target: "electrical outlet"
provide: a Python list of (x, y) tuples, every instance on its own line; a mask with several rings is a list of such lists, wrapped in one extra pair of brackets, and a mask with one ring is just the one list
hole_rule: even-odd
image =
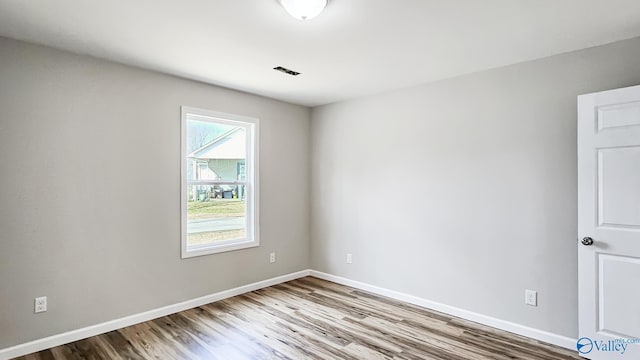
[(353, 260), (352, 258), (352, 254), (350, 253), (349, 252), (346, 256), (346, 263), (348, 264), (352, 264)]
[(34, 299), (34, 311), (35, 313), (46, 312), (47, 310), (47, 298), (46, 296), (44, 297), (39, 297)]
[(533, 306), (537, 306), (537, 292), (533, 290), (528, 290), (527, 288), (525, 291), (525, 304)]
[(273, 252), (271, 253), (270, 254), (270, 263), (275, 263), (276, 261), (276, 254), (277, 253)]

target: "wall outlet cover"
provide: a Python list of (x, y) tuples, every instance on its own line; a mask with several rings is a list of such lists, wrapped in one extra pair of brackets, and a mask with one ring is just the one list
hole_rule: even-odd
[(34, 299), (34, 311), (35, 313), (46, 312), (47, 310), (47, 297), (45, 296), (43, 297), (39, 297)]
[(532, 306), (537, 306), (537, 292), (533, 290), (530, 290), (526, 289), (525, 292), (525, 304)]

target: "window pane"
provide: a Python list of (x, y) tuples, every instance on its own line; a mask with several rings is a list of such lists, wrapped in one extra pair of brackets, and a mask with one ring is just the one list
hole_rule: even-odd
[(187, 180), (226, 180), (231, 181), (244, 180), (245, 171), (247, 140), (246, 131), (244, 127), (194, 120), (187, 120)]
[[(245, 176), (246, 150), (246, 131), (244, 127), (231, 125), (223, 123), (187, 119), (187, 181), (210, 180), (225, 180), (229, 181), (244, 180)], [(228, 184), (222, 185), (189, 185), (187, 191), (187, 246), (206, 245), (225, 240), (241, 240), (246, 238), (246, 216), (243, 186)]]
[(187, 246), (210, 245), (223, 240), (241, 240), (246, 238), (246, 210), (244, 185), (188, 185), (187, 190)]

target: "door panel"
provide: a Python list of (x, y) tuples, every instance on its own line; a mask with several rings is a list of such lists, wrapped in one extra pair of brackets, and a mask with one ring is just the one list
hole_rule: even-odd
[(599, 216), (599, 226), (615, 226), (640, 227), (640, 180), (640, 146), (636, 147), (629, 147), (598, 149), (598, 168), (599, 200), (598, 204)]
[(636, 279), (640, 279), (640, 259), (622, 256), (604, 255), (600, 254), (599, 259), (599, 289), (598, 328), (599, 332), (610, 334), (614, 337), (622, 337), (631, 338), (640, 333), (640, 323), (628, 320), (632, 318), (639, 319), (640, 315), (640, 288), (636, 283)]
[(640, 344), (627, 344), (622, 358), (619, 345), (610, 351), (604, 351), (602, 345), (613, 343), (621, 338), (630, 339), (640, 338), (640, 238), (640, 86), (578, 96), (578, 205), (579, 313), (579, 351), (583, 351), (582, 355), (594, 360), (630, 358), (640, 360)]
[(598, 107), (598, 129), (601, 130), (618, 127), (631, 126), (640, 126), (640, 102), (631, 102), (631, 103), (616, 105), (604, 106)]

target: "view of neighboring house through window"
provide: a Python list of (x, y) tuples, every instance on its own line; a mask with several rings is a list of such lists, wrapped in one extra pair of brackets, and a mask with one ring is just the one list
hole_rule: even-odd
[(182, 144), (183, 148), (182, 171), (182, 256), (188, 257), (244, 248), (258, 245), (256, 204), (257, 192), (256, 174), (257, 144), (257, 119), (191, 108), (182, 107)]

